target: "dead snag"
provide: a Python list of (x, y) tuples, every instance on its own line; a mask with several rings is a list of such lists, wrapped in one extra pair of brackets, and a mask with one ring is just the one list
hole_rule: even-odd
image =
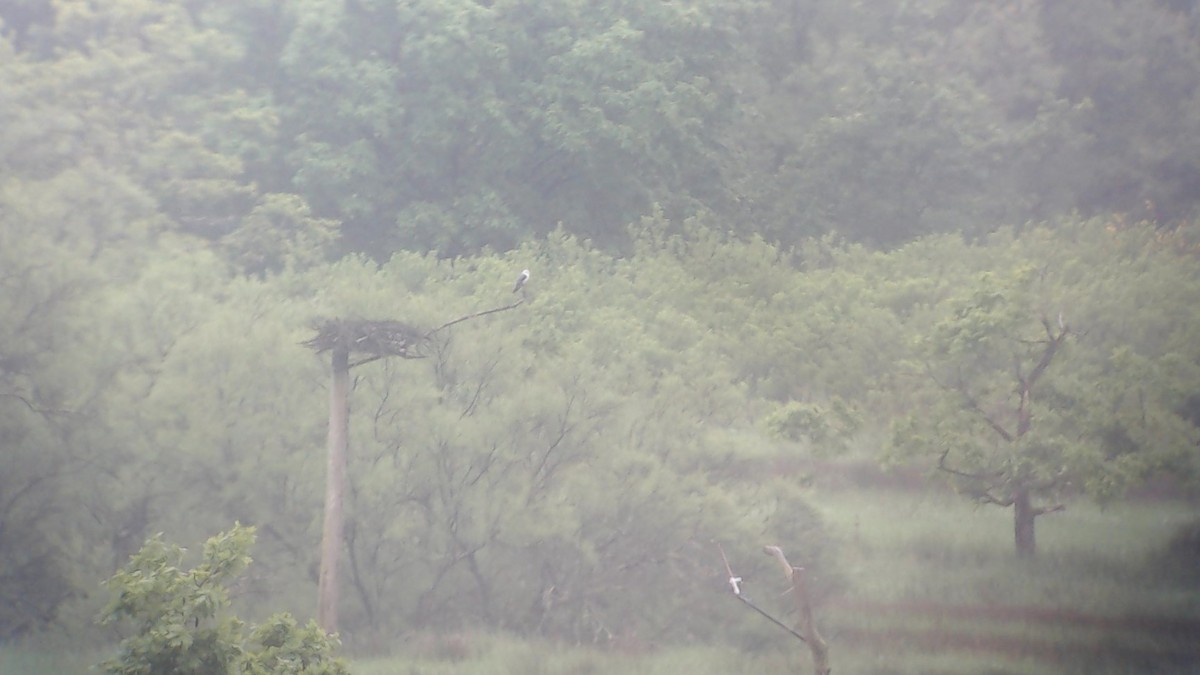
[(827, 643), (820, 634), (815, 623), (807, 587), (805, 570), (801, 567), (792, 567), (779, 546), (764, 546), (764, 552), (779, 561), (787, 579), (791, 584), (791, 591), (800, 616), (800, 624), (798, 628), (811, 652), (815, 674), (820, 675), (829, 675), (831, 671), (829, 660)]

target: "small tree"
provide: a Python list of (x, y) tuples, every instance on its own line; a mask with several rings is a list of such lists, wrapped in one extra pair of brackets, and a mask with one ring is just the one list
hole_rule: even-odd
[(1054, 499), (1077, 467), (1072, 461), (1071, 447), (1080, 436), (1076, 424), (1082, 416), (1070, 408), (1069, 398), (1048, 395), (1047, 373), (1060, 359), (1072, 333), (1061, 313), (1052, 318), (1031, 310), (1032, 269), (1020, 269), (1008, 280), (985, 274), (968, 296), (955, 307), (952, 316), (936, 325), (921, 346), (924, 373), (935, 385), (930, 398), (931, 405), (907, 416), (896, 426), (894, 443), (899, 450), (910, 454), (936, 452), (938, 469), (953, 479), (960, 492), (981, 503), (1013, 508), (1015, 548), (1020, 557), (1035, 554), (1035, 518), (1064, 508)]
[(99, 666), (112, 675), (152, 675), (160, 673), (208, 675), (347, 675), (348, 669), (331, 655), (337, 643), (313, 622), (302, 628), (286, 613), (277, 614), (247, 632), (244, 623), (226, 611), (230, 603), (228, 584), (252, 562), (248, 552), (254, 541), (254, 528), (236, 525), (230, 531), (213, 536), (205, 544), (201, 562), (189, 571), (182, 568), (184, 551), (181, 547), (163, 542), (160, 535), (148, 540), (130, 562), (105, 583), (113, 595), (101, 617), (102, 624), (127, 619), (134, 625), (135, 633), (121, 642), (119, 654)]
[[(1174, 327), (1140, 306), (1125, 309), (1120, 322), (1152, 330), (1161, 344), (1138, 347), (1138, 336), (1110, 329), (1103, 323), (1116, 307), (1108, 296), (1119, 294), (1113, 289), (1151, 284), (1150, 271), (1126, 274), (1111, 286), (1096, 283), (1111, 265), (1094, 265), (1072, 288), (1053, 278), (1048, 268), (1019, 267), (1007, 274), (986, 273), (950, 306), (952, 314), (935, 325), (919, 346), (918, 381), (932, 385), (914, 387), (914, 410), (894, 427), (894, 447), (906, 456), (925, 456), (966, 495), (979, 503), (1013, 508), (1016, 552), (1021, 556), (1035, 555), (1035, 518), (1065, 508), (1058, 500), (1066, 490), (1109, 499), (1156, 471), (1186, 465), (1194, 450), (1198, 431), (1182, 414), (1181, 401), (1191, 389), (1185, 373), (1192, 372), (1189, 360), (1172, 345), (1188, 326)], [(1048, 302), (1050, 296), (1069, 297), (1072, 291), (1078, 299), (1069, 307)], [(1074, 310), (1085, 327), (1076, 334), (1065, 314)]]

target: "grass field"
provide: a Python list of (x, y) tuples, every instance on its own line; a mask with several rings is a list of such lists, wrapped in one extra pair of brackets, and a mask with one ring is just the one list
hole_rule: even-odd
[(1072, 504), (1065, 512), (1044, 516), (1038, 520), (1039, 553), (1035, 560), (1017, 561), (1013, 554), (1011, 512), (993, 507), (974, 508), (943, 492), (885, 492), (866, 498), (858, 491), (833, 491), (813, 496), (829, 523), (844, 539), (843, 560), (851, 582), (849, 591), (824, 607), (824, 622), (843, 664), (840, 672), (881, 673), (971, 672), (976, 673), (1200, 673), (1200, 575), (1167, 564), (1162, 557), (1174, 532), (1197, 516), (1196, 510), (1180, 503), (1124, 503), (1104, 510), (1087, 503)]
[[(830, 644), (834, 672), (839, 675), (1010, 674), (1200, 673), (1200, 561), (1191, 561), (1192, 570), (1165, 564), (1162, 556), (1173, 533), (1199, 515), (1195, 507), (1177, 502), (1124, 503), (1104, 510), (1084, 502), (1038, 520), (1038, 558), (1021, 562), (1013, 556), (1010, 512), (996, 508), (978, 508), (941, 491), (816, 489), (810, 498), (840, 541), (840, 559), (848, 582), (846, 589), (817, 607), (817, 621)], [(354, 675), (650, 675), (812, 672), (803, 646), (763, 620), (759, 652), (712, 646), (628, 650), (580, 648), (485, 635), (432, 637), (388, 658), (351, 660)], [(84, 674), (94, 659), (0, 646), (0, 675)], [(731, 602), (729, 611), (748, 611)]]
[[(1039, 554), (1035, 560), (1018, 561), (1013, 554), (1011, 512), (996, 508), (977, 508), (944, 491), (862, 490), (815, 490), (810, 497), (841, 542), (841, 558), (849, 587), (818, 609), (818, 622), (830, 643), (834, 673), (876, 675), (980, 673), (990, 675), (1200, 673), (1200, 570), (1190, 575), (1164, 564), (1161, 558), (1173, 533), (1200, 513), (1179, 502), (1125, 503), (1105, 509), (1084, 502), (1038, 520)], [(713, 647), (670, 648), (634, 655), (516, 642), (498, 638), (466, 638), (476, 647), (451, 658), (419, 653), (353, 663), (356, 675), (501, 675), (536, 674), (727, 675), (741, 673), (812, 672), (803, 647), (764, 622), (762, 628), (766, 650), (753, 654)]]

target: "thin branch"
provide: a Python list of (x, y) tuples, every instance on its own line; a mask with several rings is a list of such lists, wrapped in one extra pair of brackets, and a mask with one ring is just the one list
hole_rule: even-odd
[(483, 311), (463, 316), (443, 324), (429, 331), (424, 335), (427, 340), (440, 331), (459, 323), (476, 318), (513, 309), (525, 303), (523, 298), (512, 304)]
[(1031, 512), (1034, 517), (1040, 516), (1049, 513), (1063, 511), (1065, 510), (1065, 505), (1060, 503), (1046, 507), (1034, 508)]
[(1024, 385), (1026, 389), (1030, 389), (1050, 364), (1058, 349), (1069, 334), (1069, 329), (1064, 326), (1056, 336), (1049, 321), (1043, 317), (1042, 322), (1049, 339), (1039, 361), (1026, 379)]
[(498, 353), (496, 358), (488, 364), (485, 371), (480, 377), (474, 389), (471, 399), (461, 413), (459, 419), (459, 421), (474, 413), (478, 406), (484, 390), (490, 383), (490, 379), (501, 361), (501, 357)]
[(930, 365), (926, 364), (927, 375), (943, 390), (958, 393), (966, 404), (969, 410), (977, 414), (995, 431), (1007, 442), (1011, 443), (1014, 439), (1013, 435), (983, 410), (967, 390), (965, 383), (961, 381), (953, 386), (943, 383), (934, 373)]
[[(363, 359), (349, 364), (347, 369), (352, 369), (358, 366), (364, 365), (371, 362), (384, 358), (383, 355), (374, 355)], [(414, 357), (417, 358), (425, 358), (423, 357)]]
[(1062, 473), (1041, 481), (1031, 483), (1030, 485), (1031, 489), (1041, 492), (1052, 490), (1058, 487), (1064, 477)]
[[(949, 448), (943, 452), (938, 461), (938, 469), (949, 474), (972, 481), (985, 484), (1003, 477), (1003, 472), (997, 472), (990, 474), (972, 473), (953, 468), (946, 464)], [(1004, 507), (1011, 506), (1014, 502), (1012, 498), (999, 498), (992, 493), (990, 487), (976, 485), (971, 489), (965, 490), (982, 503), (992, 504)]]
[(1002, 477), (1003, 472), (995, 472), (991, 474), (979, 473), (972, 473), (953, 468), (946, 464), (946, 459), (950, 451), (946, 449), (939, 458), (937, 468), (942, 471), (959, 477), (977, 481), (986, 482)]
[(1006, 442), (1010, 443), (1014, 441), (1014, 436), (989, 414), (985, 412), (975, 399), (964, 388), (959, 390), (960, 395), (962, 396), (969, 409), (977, 414)]
[(994, 496), (989, 490), (985, 488), (978, 495), (981, 502), (983, 503), (996, 505), (1002, 507), (1011, 507), (1016, 501), (1011, 497), (1001, 499)]
[(21, 402), (33, 412), (41, 414), (43, 411), (34, 406), (33, 403), (23, 396), (19, 394), (7, 392), (0, 392), (0, 397), (9, 397), (17, 399)]
[(52, 415), (71, 415), (73, 411), (61, 408), (40, 408), (23, 395), (11, 392), (0, 392), (0, 397), (6, 397), (15, 398), (26, 406), (31, 411), (45, 417)]

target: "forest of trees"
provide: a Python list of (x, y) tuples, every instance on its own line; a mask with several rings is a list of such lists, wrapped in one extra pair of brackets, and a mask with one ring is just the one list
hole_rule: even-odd
[(452, 327), (415, 360), (385, 359), (354, 369), (343, 619), (346, 636), (363, 643), (413, 627), (478, 626), (585, 641), (605, 640), (634, 617), (656, 639), (715, 636), (712, 618), (679, 611), (711, 588), (713, 542), (806, 542), (801, 562), (834, 585), (833, 550), (795, 480), (749, 472), (743, 460), (806, 453), (845, 454), (922, 467), (953, 482), (965, 497), (1014, 509), (1017, 552), (1034, 553), (1033, 519), (1072, 497), (1115, 498), (1150, 475), (1167, 471), (1193, 490), (1200, 470), (1200, 9), (1192, 0), (920, 0), (916, 2), (533, 0), (15, 0), (0, 8), (0, 640), (54, 627), (86, 634), (104, 580), (155, 534), (196, 543), (238, 521), (257, 526), (258, 549), (242, 595), (256, 606), (313, 615), (323, 492), (328, 362), (301, 345), (325, 316), (399, 320), (424, 329), (509, 301), (517, 273), (532, 270), (522, 307)]

